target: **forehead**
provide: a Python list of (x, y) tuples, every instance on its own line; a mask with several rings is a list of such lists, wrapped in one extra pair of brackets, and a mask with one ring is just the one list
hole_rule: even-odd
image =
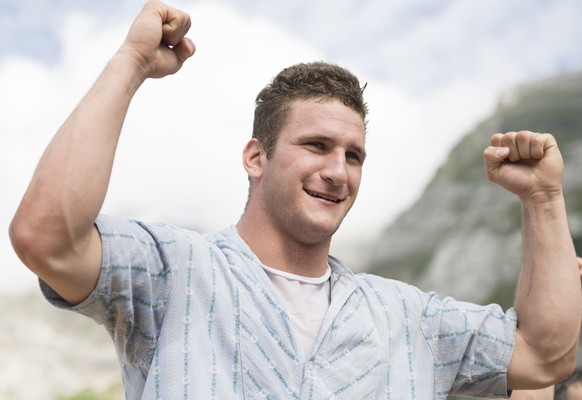
[(365, 127), (364, 120), (358, 112), (335, 99), (300, 99), (290, 103), (287, 117), (281, 133), (300, 135), (338, 135), (358, 141), (364, 142), (365, 138)]

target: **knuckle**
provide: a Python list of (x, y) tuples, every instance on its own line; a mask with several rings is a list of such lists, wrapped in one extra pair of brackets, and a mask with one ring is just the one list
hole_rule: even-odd
[(517, 141), (528, 141), (526, 140), (530, 137), (533, 138), (536, 136), (532, 136), (532, 133), (528, 131), (519, 131), (521, 132), (517, 132), (515, 136)]

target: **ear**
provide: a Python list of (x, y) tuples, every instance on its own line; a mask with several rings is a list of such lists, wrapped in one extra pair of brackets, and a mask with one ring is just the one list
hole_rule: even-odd
[(260, 179), (263, 174), (263, 166), (265, 153), (263, 147), (260, 142), (256, 138), (252, 138), (245, 146), (243, 150), (243, 165), (250, 179)]

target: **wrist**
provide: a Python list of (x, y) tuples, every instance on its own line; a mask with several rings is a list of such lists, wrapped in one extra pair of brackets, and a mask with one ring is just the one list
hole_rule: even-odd
[(554, 221), (564, 217), (566, 209), (563, 194), (561, 189), (556, 191), (547, 191), (541, 192), (520, 198), (522, 207), (522, 215), (524, 219), (534, 218), (534, 220), (545, 221), (549, 220)]
[(122, 46), (109, 61), (106, 68), (120, 78), (123, 83), (124, 81), (129, 95), (132, 97), (139, 88), (148, 77), (150, 73), (150, 69), (145, 61), (137, 55), (137, 52)]
[(561, 186), (558, 187), (545, 189), (534, 192), (530, 192), (519, 197), (523, 205), (530, 205), (534, 206), (538, 205), (551, 204), (557, 202), (563, 202), (564, 198), (562, 188)]

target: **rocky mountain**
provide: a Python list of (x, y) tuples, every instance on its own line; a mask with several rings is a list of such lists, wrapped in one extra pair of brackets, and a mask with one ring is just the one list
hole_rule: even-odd
[(505, 307), (511, 306), (519, 267), (521, 234), (519, 202), (517, 198), (487, 180), (484, 170), (482, 152), (487, 147), (491, 134), (498, 132), (528, 130), (553, 133), (557, 139), (565, 162), (564, 190), (569, 214), (569, 224), (577, 252), (582, 253), (582, 71), (528, 84), (504, 93), (494, 114), (480, 123), (457, 144), (416, 203), (385, 229), (374, 245), (368, 271), (411, 283), (425, 290), (433, 290), (440, 295), (480, 303), (496, 302)]

